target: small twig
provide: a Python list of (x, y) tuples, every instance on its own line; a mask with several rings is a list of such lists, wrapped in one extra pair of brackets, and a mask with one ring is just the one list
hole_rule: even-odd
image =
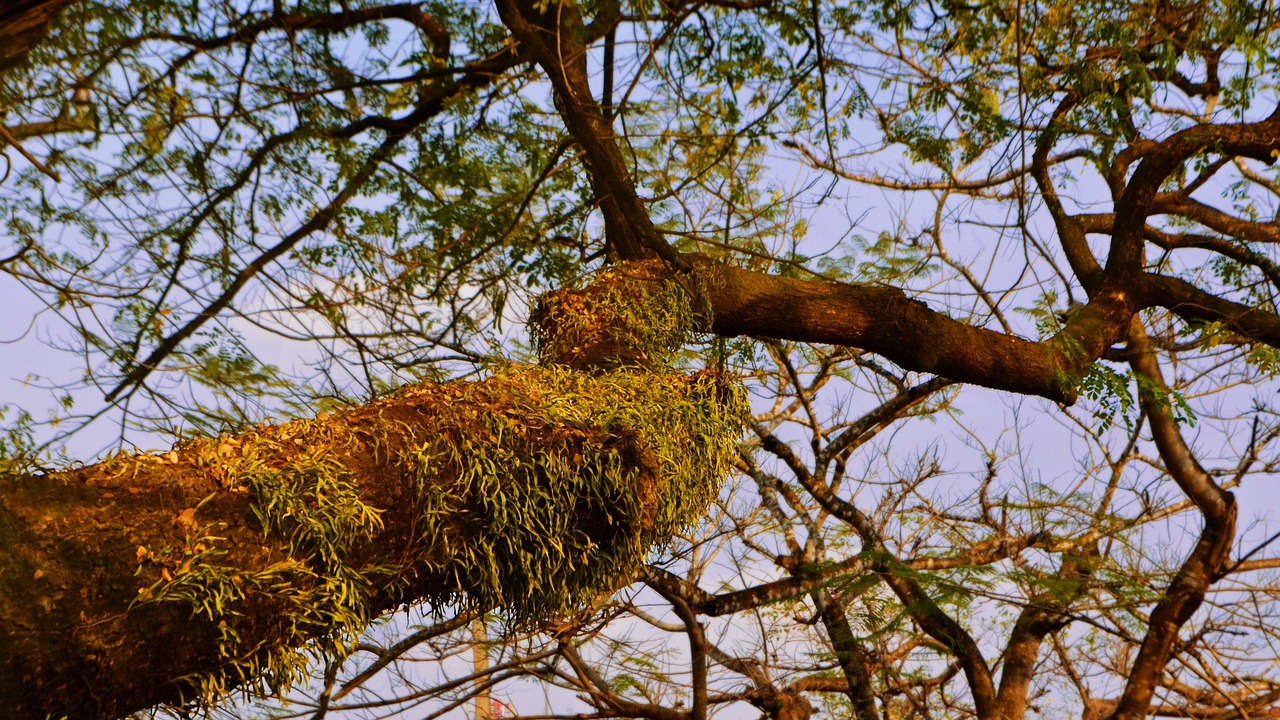
[(1280, 532), (1277, 532), (1253, 549), (1243, 555), (1239, 560), (1234, 563), (1226, 570), (1224, 574), (1233, 572), (1243, 565), (1253, 556), (1280, 538)]
[(60, 174), (42, 163), (21, 145), (17, 138), (16, 139), (5, 126), (0, 123), (0, 138), (6, 141), (14, 147), (40, 171), (50, 177), (56, 182), (61, 182)]
[(35, 243), (29, 240), (15, 253), (5, 258), (0, 259), (0, 267), (21, 258), (30, 250), (34, 247)]

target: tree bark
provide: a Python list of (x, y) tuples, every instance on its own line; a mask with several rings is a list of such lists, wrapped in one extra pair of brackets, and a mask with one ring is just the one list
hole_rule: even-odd
[(0, 479), (0, 698), (8, 718), (116, 718), (162, 703), (208, 702), (240, 683), (286, 682), (301, 662), (293, 649), (310, 640), (336, 654), (377, 615), (417, 601), (503, 609), (511, 619), (529, 621), (584, 603), (633, 574), (651, 546), (697, 518), (724, 478), (737, 430), (717, 436), (715, 417), (728, 420), (722, 383), (710, 375), (685, 376), (632, 372), (593, 375), (564, 369), (524, 368), (482, 382), (419, 386), (349, 412), (181, 444), (168, 453), (121, 456), (71, 471)]
[(74, 0), (18, 0), (0, 5), (0, 71), (6, 70), (20, 64), (29, 52), (46, 37), (49, 25), (61, 10)]
[[(1089, 301), (1056, 336), (1040, 343), (971, 326), (934, 311), (896, 288), (872, 285), (854, 286), (769, 276), (680, 255), (656, 230), (615, 138), (610, 121), (592, 95), (586, 61), (588, 49), (582, 9), (573, 1), (497, 0), (498, 13), (518, 44), (517, 52), (540, 65), (552, 85), (557, 111), (582, 152), (605, 224), (606, 245), (615, 259), (636, 261), (659, 256), (674, 269), (704, 273), (712, 322), (705, 328), (723, 336), (746, 335), (853, 346), (881, 354), (907, 369), (936, 374), (952, 380), (1072, 403), (1083, 371), (1126, 334), (1131, 318), (1143, 308), (1165, 306), (1189, 319), (1218, 322), (1252, 339), (1280, 346), (1280, 319), (1142, 271), (1141, 253), (1146, 223), (1161, 184), (1186, 159), (1210, 147), (1220, 152), (1270, 163), (1280, 151), (1280, 108), (1262, 122), (1194, 126), (1150, 147), (1117, 199), (1111, 249), (1104, 268), (1089, 253), (1080, 224), (1067, 217), (1051, 191), (1045, 194), (1076, 271), (1089, 293)], [(1050, 131), (1037, 149), (1037, 178), (1045, 185)], [(1066, 98), (1058, 114), (1066, 111), (1074, 100)]]
[(1133, 372), (1145, 381), (1140, 387), (1139, 399), (1166, 472), (1197, 507), (1203, 518), (1203, 526), (1192, 550), (1185, 558), (1150, 613), (1147, 631), (1128, 675), (1124, 692), (1109, 716), (1110, 720), (1140, 720), (1148, 716), (1157, 686), (1177, 648), (1180, 631), (1200, 606), (1212, 586), (1228, 573), (1238, 511), (1234, 495), (1221, 487), (1199, 462), (1184, 438), (1174, 417), (1169, 392), (1145, 328), (1136, 318), (1128, 332)]

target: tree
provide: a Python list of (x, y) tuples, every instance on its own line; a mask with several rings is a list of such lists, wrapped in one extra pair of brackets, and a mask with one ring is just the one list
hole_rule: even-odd
[[(516, 615), (555, 647), (491, 665), (481, 678), (531, 677), (580, 689), (599, 716), (702, 718), (712, 707), (747, 701), (774, 718), (807, 717), (813, 693), (840, 693), (853, 716), (1023, 717), (1038, 702), (1078, 706), (1087, 717), (1245, 716), (1280, 698), (1272, 667), (1277, 592), (1265, 529), (1242, 540), (1234, 491), (1274, 466), (1271, 392), (1280, 328), (1274, 305), (1277, 180), (1268, 167), (1280, 153), (1280, 108), (1273, 107), (1278, 22), (1270, 8), (1235, 2), (990, 4), (737, 2), (639, 3), (502, 0), (488, 4), (284, 5), (73, 4), (3, 87), (13, 126), (94, 127), (94, 131), (40, 133), (45, 169), (67, 176), (57, 187), (33, 169), (14, 175), (1, 200), (15, 246), (0, 268), (43, 302), (107, 404), (69, 414), (86, 400), (70, 391), (48, 445), (37, 448), (35, 418), (20, 413), (4, 444), (15, 471), (4, 507), (58, 495), (30, 465), (102, 416), (117, 424), (122, 443), (148, 432), (245, 431), (270, 411), (329, 412), (409, 382), (465, 375), (496, 353), (523, 354), (503, 323), (533, 304), (532, 294), (621, 260), (660, 263), (648, 282), (684, 288), (687, 326), (718, 337), (701, 348), (711, 364), (750, 379), (759, 399), (753, 446), (739, 456), (740, 495), (724, 495), (717, 520), (677, 545), (672, 566), (640, 574), (676, 622), (646, 612), (642, 596), (569, 620), (546, 607)], [(1008, 448), (985, 426), (966, 427), (981, 451), (974, 492), (957, 498), (937, 483), (946, 459), (855, 456), (918, 413), (946, 418), (983, 389), (1046, 399), (1026, 408), (1077, 426), (1078, 478), (1038, 480), (1025, 445)], [(648, 662), (644, 649), (604, 639), (600, 623), (628, 616), (688, 638), (689, 693), (677, 708), (671, 678), (617, 670), (623, 659)], [(834, 240), (804, 238), (806, 220), (832, 225), (831, 207), (846, 187), (904, 196), (900, 217), (851, 219)], [(762, 618), (803, 607), (810, 619), (770, 621), (747, 656), (729, 651), (698, 620), (747, 612)], [(259, 356), (268, 336), (305, 341), (312, 377), (294, 377)], [(774, 665), (773, 631), (811, 636), (815, 626), (830, 655)], [(718, 529), (739, 567), (728, 591), (704, 590)], [(320, 634), (319, 651), (342, 655), (358, 617), (300, 632)], [(643, 452), (610, 427), (605, 454), (640, 477)], [(372, 613), (419, 597), (452, 598), (454, 590), (435, 581), (369, 606)], [(193, 558), (207, 552), (194, 495), (180, 532)], [(142, 544), (129, 559), (170, 589), (174, 574)], [(359, 532), (325, 544), (285, 529), (318, 557), (359, 547)], [(467, 614), (379, 654), (380, 668), (418, 641), (467, 626)], [(775, 173), (800, 166), (819, 184), (784, 188)], [(850, 486), (858, 462), (893, 482)], [(510, 605), (510, 598), (480, 595), (465, 606), (482, 612)], [(175, 451), (176, 465), (223, 442), (208, 439)], [(347, 506), (386, 514), (391, 504), (361, 495)], [(320, 713), (359, 682), (320, 696)], [(261, 516), (245, 532), (271, 531), (275, 521)], [(328, 664), (324, 684), (336, 688), (338, 663)], [(369, 468), (345, 469), (361, 488)], [(281, 454), (277, 465), (322, 459)], [(110, 460), (80, 473), (113, 473)], [(258, 508), (273, 496), (252, 485)]]
[(1, 37), (4, 41), (4, 50), (0, 52), (0, 68), (8, 68), (21, 62), (32, 48), (44, 38), (49, 24), (61, 9), (68, 4), (70, 0), (33, 0), (26, 2), (7, 3), (0, 16), (0, 25), (3, 29)]

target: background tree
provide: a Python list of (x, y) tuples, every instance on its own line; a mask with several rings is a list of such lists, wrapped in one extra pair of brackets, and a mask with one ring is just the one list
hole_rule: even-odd
[[(467, 615), (423, 628), (325, 667), (314, 713), (452, 707), (472, 694), (543, 685), (577, 691), (585, 708), (553, 695), (553, 714), (693, 719), (744, 702), (769, 715), (1024, 717), (1029, 710), (1113, 717), (1246, 717), (1277, 701), (1275, 565), (1260, 478), (1274, 471), (1277, 195), (1276, 16), (1269, 3), (1050, 3), (502, 2), (487, 4), (190, 5), (77, 3), (2, 86), (12, 128), (72, 118), (94, 132), (33, 134), (32, 156), (65, 179), (56, 185), (18, 158), (0, 196), (13, 247), (0, 264), (8, 283), (28, 289), (42, 336), (81, 359), (79, 372), (39, 380), (55, 389), (56, 416), (16, 411), (4, 449), (18, 472), (104, 425), (121, 444), (153, 443), (152, 435), (243, 429), (271, 413), (315, 412), (367, 400), (408, 381), (466, 376), (497, 355), (525, 356), (514, 325), (539, 290), (571, 281), (611, 260), (656, 257), (702, 280), (716, 338), (689, 353), (752, 381), (757, 428), (715, 513), (639, 579), (644, 585), (577, 618), (550, 618), (536, 634), (502, 633), (480, 678), (416, 679), (393, 703), (377, 674), (466, 647), (475, 636)], [(688, 650), (670, 657), (665, 633), (687, 637)]]

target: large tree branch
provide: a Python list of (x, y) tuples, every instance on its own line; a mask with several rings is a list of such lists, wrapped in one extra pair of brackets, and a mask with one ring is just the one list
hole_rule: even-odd
[[(1266, 256), (1231, 238), (1190, 232), (1169, 233), (1148, 225), (1145, 231), (1146, 240), (1165, 250), (1197, 248), (1221, 255), (1240, 263), (1258, 268), (1273, 284), (1280, 288), (1280, 268)], [(1111, 234), (1115, 215), (1108, 213), (1096, 213), (1073, 216), (1086, 233)]]
[(1200, 606), (1210, 586), (1228, 572), (1237, 511), (1234, 496), (1221, 488), (1199, 463), (1183, 438), (1173, 416), (1169, 395), (1149, 339), (1139, 320), (1135, 319), (1130, 330), (1131, 367), (1141, 380), (1140, 401), (1166, 471), (1202, 513), (1204, 526), (1192, 550), (1184, 560), (1150, 615), (1147, 632), (1129, 674), (1124, 692), (1110, 716), (1114, 720), (1139, 720), (1146, 717), (1157, 686), (1178, 641), (1178, 632)]
[(1143, 305), (1149, 307), (1164, 307), (1185, 320), (1204, 323), (1218, 322), (1231, 331), (1250, 339), (1280, 348), (1280, 317), (1265, 309), (1252, 307), (1231, 301), (1208, 292), (1182, 279), (1150, 273), (1142, 276), (1139, 286), (1139, 297)]
[[(1133, 314), (1144, 307), (1163, 306), (1190, 320), (1221, 322), (1243, 335), (1280, 348), (1280, 319), (1266, 310), (1251, 308), (1217, 297), (1179, 279), (1141, 272), (1141, 248), (1146, 236), (1145, 218), (1150, 214), (1160, 183), (1192, 154), (1208, 150), (1268, 161), (1280, 147), (1280, 110), (1263, 122), (1223, 126), (1198, 126), (1145, 149), (1143, 159), (1118, 204), (1112, 229), (1112, 252), (1104, 269), (1089, 253), (1084, 240), (1085, 226), (1061, 209), (1047, 173), (1047, 155), (1053, 136), (1049, 130), (1038, 147), (1032, 170), (1048, 202), (1073, 268), (1091, 295), (1089, 304), (1075, 315), (1059, 335), (1045, 342), (1034, 342), (957, 322), (889, 287), (842, 285), (770, 276), (704, 262), (713, 317), (710, 329), (722, 335), (751, 335), (853, 346), (881, 354), (907, 369), (933, 373), (957, 381), (1072, 402), (1075, 378), (1122, 336)], [(1072, 106), (1069, 98), (1058, 110), (1063, 115)]]
[[(271, 672), (287, 682), (288, 654), (307, 641), (335, 653), (374, 617), (405, 604), (424, 600), (506, 611), (527, 621), (575, 608), (634, 572), (650, 547), (695, 518), (723, 480), (738, 431), (729, 415), (721, 382), (706, 374), (690, 377), (631, 372), (606, 375), (524, 367), (482, 382), (419, 386), (349, 412), (252, 431), (239, 436), (196, 440), (159, 455), (120, 456), (99, 464), (47, 475), (0, 479), (0, 698), (8, 718), (117, 718), (159, 703), (190, 703), (206, 687), (232, 687)], [(678, 469), (670, 464), (686, 456), (690, 466)]]
[[(1255, 687), (1247, 687), (1224, 696), (1220, 695), (1209, 698), (1201, 697), (1179, 703), (1167, 702), (1150, 706), (1147, 717), (1184, 718), (1190, 720), (1238, 720), (1244, 717), (1266, 718), (1280, 700), (1280, 690), (1260, 690)], [(1120, 701), (1113, 699), (1090, 699), (1082, 716), (1086, 720), (1098, 720), (1115, 710)]]
[(1154, 210), (1159, 191), (1165, 180), (1187, 160), (1200, 152), (1211, 151), (1227, 156), (1251, 158), (1270, 164), (1274, 163), (1280, 150), (1280, 106), (1267, 118), (1261, 122), (1223, 125), (1200, 125), (1181, 131), (1158, 143), (1142, 146), (1141, 161), (1116, 201), (1114, 230), (1110, 250), (1104, 272), (1103, 283), (1112, 285), (1120, 292), (1124, 283), (1140, 270), (1146, 220)]
[(74, 115), (45, 121), (26, 123), (6, 128), (17, 141), (33, 137), (71, 132), (79, 132), (92, 131), (96, 129), (92, 121), (84, 115)]
[(75, 0), (17, 0), (0, 4), (0, 71), (16, 66), (24, 60), (28, 52), (44, 39), (49, 25), (63, 8)]
[[(1142, 183), (1159, 183), (1188, 155), (1214, 143), (1250, 157), (1264, 156), (1280, 142), (1265, 135), (1273, 128), (1267, 122), (1225, 127), (1208, 126), (1179, 134), (1150, 152), (1140, 165), (1131, 188), (1119, 202), (1113, 252), (1088, 303), (1053, 340), (1037, 343), (960, 323), (935, 312), (895, 288), (839, 285), (782, 278), (711, 264), (707, 285), (712, 317), (708, 329), (723, 335), (752, 335), (853, 346), (879, 353), (908, 369), (937, 374), (957, 381), (1041, 396), (1068, 403), (1074, 400), (1074, 384), (1085, 368), (1122, 337), (1130, 319), (1140, 308), (1132, 282), (1140, 273), (1139, 265), (1126, 259), (1132, 253), (1128, 227), (1137, 216), (1141, 230), (1156, 192)], [(498, 0), (499, 13), (522, 49), (544, 69), (552, 85), (557, 107), (571, 135), (582, 148), (605, 220), (608, 244), (617, 258), (630, 259), (658, 254), (675, 267), (686, 268), (691, 264), (658, 236), (623, 159), (611, 126), (591, 95), (587, 76), (585, 32), (579, 6), (571, 1), (536, 3), (526, 0)], [(1037, 179), (1045, 185), (1049, 140), (1044, 141), (1034, 162)], [(1067, 99), (1057, 115), (1071, 108)], [(1079, 226), (1070, 229), (1083, 240)]]
[(936, 374), (955, 381), (1044, 397), (1068, 404), (1075, 400), (1074, 378), (1107, 348), (1121, 308), (1111, 308), (1100, 302), (1092, 314), (1082, 313), (1062, 335), (1047, 342), (1036, 342), (965, 324), (929, 308), (925, 303), (908, 298), (902, 290), (885, 286), (861, 286), (786, 278), (740, 269), (692, 257), (695, 272), (704, 275), (712, 314), (710, 330), (723, 336), (748, 335), (855, 347), (878, 353), (909, 370)]
[(605, 221), (607, 244), (615, 259), (634, 260), (658, 255), (671, 262), (677, 262), (675, 251), (658, 236), (645, 205), (638, 195), (631, 174), (614, 138), (612, 124), (591, 94), (586, 59), (588, 36), (579, 7), (574, 2), (538, 2), (534, 0), (497, 0), (499, 15), (520, 45), (519, 51), (541, 65), (553, 87), (556, 105), (571, 134), (583, 150), (589, 170), (590, 180)]
[(1280, 223), (1247, 219), (1236, 217), (1191, 198), (1182, 193), (1165, 193), (1157, 196), (1153, 203), (1153, 214), (1170, 214), (1193, 220), (1213, 230), (1248, 242), (1265, 243), (1280, 243)]

